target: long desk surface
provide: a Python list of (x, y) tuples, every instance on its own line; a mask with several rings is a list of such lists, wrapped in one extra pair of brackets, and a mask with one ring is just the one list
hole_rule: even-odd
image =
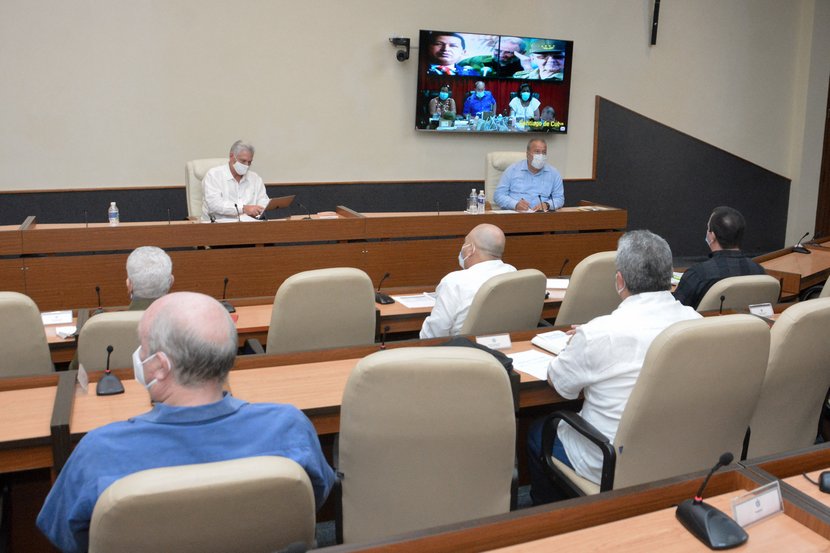
[(791, 248), (787, 248), (754, 258), (765, 270), (769, 274), (779, 279), (781, 283), (781, 300), (796, 297), (805, 290), (813, 286), (824, 283), (830, 275), (830, 237), (810, 243), (803, 244), (810, 253), (808, 254), (793, 252)]

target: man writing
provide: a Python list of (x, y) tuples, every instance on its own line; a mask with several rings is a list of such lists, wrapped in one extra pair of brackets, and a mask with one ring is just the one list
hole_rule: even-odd
[(506, 169), (494, 194), (494, 202), (503, 209), (519, 211), (546, 211), (550, 209), (556, 210), (564, 206), (564, 191), (562, 178), (558, 171), (547, 163), (547, 145), (545, 141), (535, 137), (528, 142), (526, 152), (526, 159), (515, 163)]
[(475, 295), (481, 286), (492, 277), (504, 273), (516, 271), (515, 267), (501, 261), (505, 245), (505, 237), (500, 228), (490, 224), (482, 224), (477, 226), (466, 236), (458, 256), (458, 260), (461, 270), (450, 273), (443, 278), (436, 289), (436, 302), (429, 317), (424, 321), (420, 334), (420, 339), (458, 335), (466, 318)]
[(201, 294), (182, 292), (167, 295), (154, 302), (146, 311), (139, 325), (140, 346), (133, 355), (135, 378), (149, 391), (149, 397), (155, 404), (151, 411), (123, 422), (116, 422), (89, 432), (76, 447), (49, 494), (37, 520), (38, 527), (62, 551), (87, 551), (90, 519), (98, 497), (113, 482), (134, 472), (153, 468), (228, 460), (244, 457), (270, 455), (288, 457), (304, 467), (311, 480), (318, 509), (333, 486), (334, 474), (323, 456), (315, 430), (310, 421), (292, 405), (252, 404), (231, 396), (222, 389), (236, 356), (237, 334), (229, 314), (216, 300)]
[(763, 267), (749, 259), (740, 249), (745, 227), (745, 220), (740, 212), (730, 207), (721, 206), (714, 209), (708, 221), (705, 239), (711, 251), (710, 259), (689, 268), (683, 275), (674, 293), (674, 297), (683, 304), (696, 309), (706, 292), (717, 282), (727, 277), (765, 274)]
[(228, 164), (222, 165), (209, 170), (203, 180), (203, 210), (202, 221), (214, 220), (222, 222), (237, 221), (252, 221), (258, 219), (262, 214), (269, 201), (262, 179), (255, 173), (249, 170), (255, 153), (255, 147), (238, 139), (230, 148)]
[[(649, 231), (639, 230), (626, 233), (619, 241), (616, 256), (615, 287), (623, 302), (610, 315), (600, 316), (576, 328), (569, 343), (549, 365), (548, 381), (563, 398), (576, 400), (581, 392), (585, 398), (580, 415), (613, 443), (623, 410), (636, 383), (649, 346), (659, 333), (674, 323), (702, 317), (692, 309), (677, 302), (669, 291), (672, 272), (672, 253), (665, 240)], [(565, 424), (559, 424), (552, 455), (590, 481), (599, 483), (602, 464), (601, 450)], [(531, 495), (535, 504), (545, 503), (562, 498), (545, 474), (543, 456), (552, 452), (541, 452), (543, 418), (531, 425), (528, 438), (529, 465), (531, 476)]]

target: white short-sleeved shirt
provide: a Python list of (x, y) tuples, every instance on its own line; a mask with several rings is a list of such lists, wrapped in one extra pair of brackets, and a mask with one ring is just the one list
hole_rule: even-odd
[(436, 303), (430, 314), (424, 322), (420, 334), (420, 339), (458, 335), (466, 318), (475, 295), (481, 286), (492, 277), (504, 273), (516, 271), (516, 268), (499, 260), (491, 260), (478, 263), (467, 269), (455, 271), (448, 274), (442, 279), (436, 290)]
[[(243, 209), (243, 205), (258, 205), (265, 207), (269, 201), (263, 181), (257, 174), (249, 170), (238, 183), (233, 176), (228, 163), (208, 170), (202, 182), (203, 190), (203, 205), (202, 220), (207, 222), (212, 214), (217, 221), (228, 220), (237, 220)], [(245, 219), (245, 215), (240, 218)]]
[[(639, 375), (647, 350), (657, 335), (673, 323), (702, 317), (695, 310), (676, 301), (669, 291), (636, 294), (625, 299), (616, 310), (609, 315), (598, 317), (578, 328), (569, 344), (551, 363), (548, 370), (548, 380), (562, 397), (575, 400), (583, 391), (584, 401), (580, 416), (595, 427), (613, 443), (623, 411)], [(599, 484), (602, 465), (602, 455), (598, 448), (567, 425), (560, 422), (557, 433), (576, 473)]]

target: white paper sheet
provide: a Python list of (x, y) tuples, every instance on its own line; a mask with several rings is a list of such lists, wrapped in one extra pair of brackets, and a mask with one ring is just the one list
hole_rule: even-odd
[(547, 380), (547, 370), (550, 362), (554, 356), (535, 350), (528, 350), (522, 352), (512, 353), (508, 355), (513, 361), (513, 369), (519, 371), (534, 377), (540, 380)]

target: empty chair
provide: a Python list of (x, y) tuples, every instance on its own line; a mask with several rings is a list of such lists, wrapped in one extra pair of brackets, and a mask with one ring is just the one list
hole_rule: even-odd
[(825, 396), (830, 385), (830, 298), (821, 298), (792, 305), (781, 314), (772, 327), (769, 359), (761, 395), (750, 424), (750, 428), (747, 457), (753, 458), (809, 446), (815, 442), (817, 426)]
[[(747, 423), (752, 415), (760, 393), (769, 352), (770, 334), (767, 324), (752, 315), (729, 315), (675, 323), (659, 334), (648, 350), (640, 374), (622, 414), (613, 445), (593, 428), (587, 429), (571, 425), (603, 451), (602, 482), (598, 485), (581, 477), (549, 454), (545, 455), (549, 475), (575, 495), (592, 494), (707, 469), (715, 463), (723, 452), (730, 451), (737, 457), (741, 450)], [(581, 419), (576, 413), (557, 412), (546, 420), (543, 436), (543, 452), (551, 452), (554, 431), (559, 419), (570, 420)]]
[(107, 346), (113, 346), (113, 350), (110, 360), (110, 368), (132, 368), (132, 354), (140, 344), (138, 333), (138, 325), (144, 311), (103, 312), (91, 318), (82, 326), (78, 340), (78, 359), (87, 371), (102, 370), (106, 368), (107, 363)]
[(764, 303), (776, 304), (779, 298), (780, 290), (780, 282), (775, 278), (769, 275), (748, 275), (725, 278), (715, 283), (705, 294), (697, 308), (698, 312), (717, 310), (721, 307), (721, 296), (724, 296), (723, 309), (740, 310), (746, 310), (748, 305)]
[(617, 270), (615, 263), (616, 251), (606, 251), (590, 255), (577, 264), (570, 278), (569, 285), (556, 318), (556, 326), (562, 326), (585, 323), (598, 316), (609, 314), (621, 304), (621, 299), (615, 288), (614, 278)]
[(485, 161), (485, 176), (484, 183), (486, 200), (489, 204), (493, 204), (493, 195), (500, 182), (502, 175), (507, 168), (518, 161), (526, 160), (527, 156), (526, 152), (505, 151), (488, 152)]
[(311, 484), (304, 468), (288, 458), (263, 456), (209, 463), (144, 470), (125, 477), (113, 483), (101, 494), (94, 508), (90, 525), (89, 553), (122, 553), (155, 551), (198, 552), (202, 553), (236, 551), (252, 553), (276, 551), (296, 542), (302, 542), (309, 548), (313, 546), (315, 523), (315, 501)]
[(275, 295), (271, 321), (267, 337), (267, 353), (279, 353), (370, 344), (374, 342), (376, 322), (374, 291), (370, 278), (365, 272), (354, 268), (330, 268), (302, 272), (294, 275), (284, 281)]
[(484, 283), (476, 294), (461, 329), (461, 334), (479, 335), (483, 334), (515, 331), (532, 329), (538, 326), (544, 304), (546, 285), (546, 275), (535, 269), (526, 269), (494, 276)]
[(492, 355), (474, 348), (420, 347), (380, 351), (361, 360), (350, 375), (344, 390), (341, 411), (338, 472), (341, 477), (342, 517), (338, 517), (338, 536), (348, 543), (379, 539), (394, 534), (506, 512), (510, 510), (511, 486), (515, 455), (515, 421), (513, 401), (507, 372)]
[(54, 370), (45, 331), (39, 310), (33, 300), (26, 295), (15, 292), (0, 292), (0, 362), (0, 376), (21, 376), (47, 373)]
[(226, 158), (211, 158), (191, 160), (186, 163), (185, 174), (185, 182), (188, 210), (188, 215), (190, 218), (201, 219), (203, 211), (203, 192), (202, 181), (207, 171), (215, 167), (228, 163), (230, 159)]

